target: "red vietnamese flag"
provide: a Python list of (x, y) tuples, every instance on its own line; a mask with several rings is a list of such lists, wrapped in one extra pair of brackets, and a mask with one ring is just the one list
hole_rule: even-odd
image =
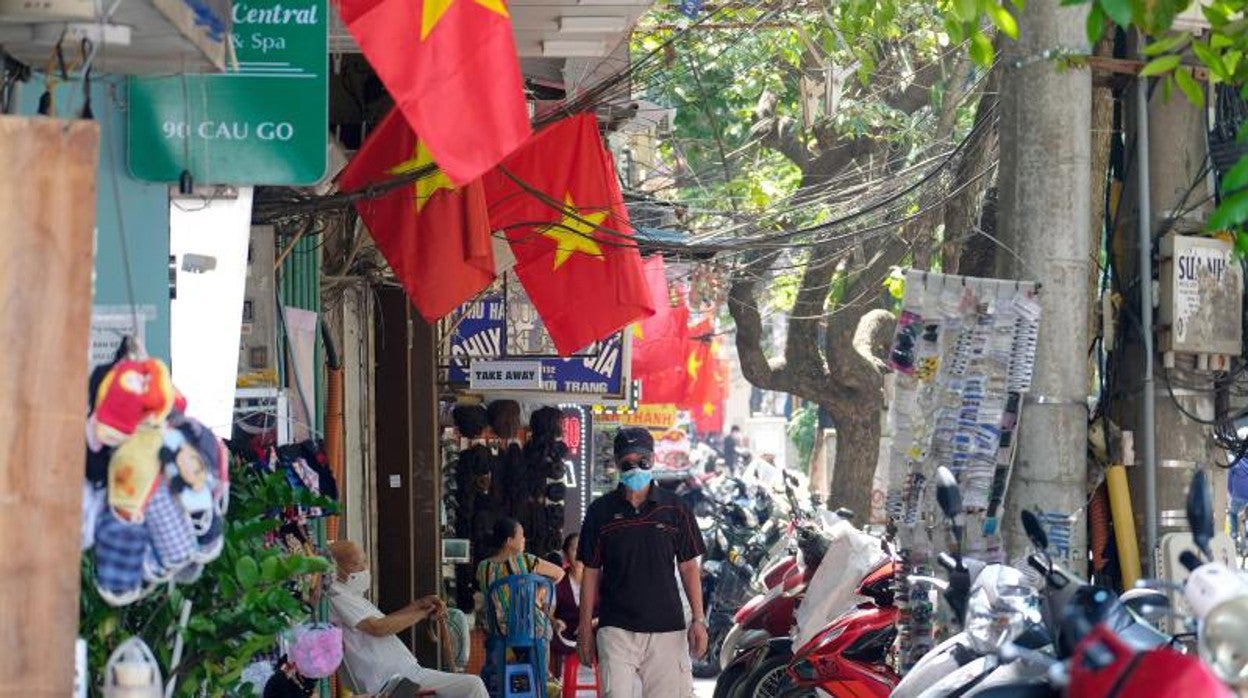
[(560, 355), (567, 356), (655, 312), (610, 154), (605, 150), (593, 114), (581, 114), (547, 127), (483, 178), (492, 228), (505, 231), (517, 262), (515, 271), (537, 310)]
[[(493, 249), (484, 192), (479, 181), (457, 190), (443, 172), (439, 173), (393, 189), (378, 198), (358, 200), (355, 205), (378, 247), (419, 312), (430, 323), (442, 318), (478, 293), (495, 279)], [(338, 178), (340, 190), (350, 191), (424, 167), (433, 162), (426, 147), (419, 141), (398, 109), (393, 109), (382, 121)]]
[(711, 370), (709, 372), (709, 385), (703, 388), (701, 404), (690, 407), (694, 423), (699, 433), (705, 434), (722, 432), (724, 425), (724, 402), (728, 396), (729, 374), (728, 364), (718, 355), (717, 346), (712, 346)]
[(689, 310), (681, 298), (674, 307), (670, 301), (671, 295), (665, 273), (664, 257), (657, 254), (644, 259), (643, 265), (646, 278), (655, 307), (655, 314), (632, 326), (632, 374), (634, 378), (639, 378), (671, 368), (677, 360), (673, 357), (684, 356), (684, 347), (688, 334)]
[(714, 387), (714, 359), (712, 337), (714, 331), (712, 322), (708, 319), (689, 329), (689, 338), (685, 355), (685, 365), (688, 382), (685, 394), (678, 404), (681, 408), (696, 412), (701, 409), (702, 405), (713, 397)]
[(641, 402), (645, 404), (676, 404), (684, 401), (688, 384), (686, 371), (683, 365), (676, 365), (666, 369), (645, 375), (639, 378), (642, 387), (641, 394)]
[(475, 180), (523, 143), (531, 133), (523, 83), (506, 0), (338, 0), (339, 13), (372, 67), (416, 133), (420, 134), (436, 161), (452, 182), (461, 186)]

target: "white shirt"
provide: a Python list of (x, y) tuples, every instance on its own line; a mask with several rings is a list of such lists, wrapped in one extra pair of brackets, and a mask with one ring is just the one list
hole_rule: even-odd
[(356, 627), (361, 621), (371, 618), (380, 618), (385, 615), (371, 602), (361, 595), (344, 588), (340, 585), (331, 584), (327, 596), (329, 601), (331, 621), (342, 629), (344, 641), (344, 660), (350, 675), (357, 688), (369, 693), (378, 692), (387, 681), (398, 674), (419, 682), (420, 666), (416, 658), (396, 635), (377, 637), (361, 631)]

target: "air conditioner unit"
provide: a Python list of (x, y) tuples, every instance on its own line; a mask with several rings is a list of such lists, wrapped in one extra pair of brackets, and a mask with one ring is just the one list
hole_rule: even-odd
[(0, 22), (17, 23), (27, 23), (65, 21), (92, 21), (96, 13), (96, 0), (0, 0)]
[(41, 67), (49, 64), (59, 43), (63, 59), (69, 64), (81, 59), (85, 40), (98, 49), (94, 57), (93, 69), (97, 72), (119, 74), (166, 74), (223, 71), (226, 66), (232, 26), (232, 0), (45, 0), (0, 0), (0, 43), (11, 56), (28, 64)]

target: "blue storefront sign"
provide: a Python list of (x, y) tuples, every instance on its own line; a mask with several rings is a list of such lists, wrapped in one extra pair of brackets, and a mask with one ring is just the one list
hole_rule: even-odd
[[(544, 333), (531, 306), (514, 292), (488, 295), (461, 309), (462, 319), (457, 325), (451, 338), (450, 382), (460, 384), (470, 384), (472, 362), (490, 362), (490, 390), (535, 392), (559, 395), (564, 402), (595, 403), (625, 399), (629, 378), (625, 332), (618, 332), (570, 358), (560, 358), (549, 348), (549, 339), (535, 339), (536, 335)], [(525, 378), (533, 364), (540, 365), (541, 376), (538, 387)], [(506, 383), (509, 375), (518, 376), (514, 384)]]

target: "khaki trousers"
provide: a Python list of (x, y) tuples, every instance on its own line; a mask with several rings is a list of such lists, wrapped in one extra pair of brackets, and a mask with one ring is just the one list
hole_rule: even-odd
[(603, 698), (690, 698), (694, 695), (687, 633), (683, 631), (663, 633), (636, 633), (613, 627), (604, 627), (597, 631), (597, 649)]

